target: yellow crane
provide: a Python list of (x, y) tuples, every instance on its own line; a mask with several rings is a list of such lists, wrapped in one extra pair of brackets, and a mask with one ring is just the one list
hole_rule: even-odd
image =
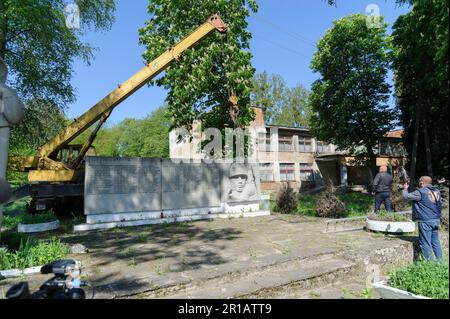
[[(178, 60), (183, 52), (191, 48), (215, 31), (222, 33), (227, 32), (227, 26), (218, 15), (214, 15), (189, 35), (148, 64), (141, 70), (119, 86), (77, 119), (71, 124), (60, 132), (47, 143), (39, 148), (39, 156), (15, 158), (10, 159), (13, 167), (20, 171), (28, 171), (28, 179), (31, 184), (17, 191), (10, 202), (30, 194), (36, 197), (46, 197), (82, 196), (84, 175), (83, 161), (86, 155), (93, 150), (92, 145), (99, 130), (106, 121), (114, 109), (118, 105), (170, 66), (172, 62)], [(69, 143), (88, 129), (97, 123), (87, 141), (84, 145), (70, 145)]]

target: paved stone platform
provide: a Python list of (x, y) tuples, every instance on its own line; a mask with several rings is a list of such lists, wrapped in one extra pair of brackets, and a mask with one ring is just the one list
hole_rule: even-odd
[[(376, 265), (383, 273), (413, 260), (415, 236), (396, 237), (362, 231), (324, 233), (325, 224), (322, 219), (280, 215), (248, 219), (238, 218), (187, 223), (136, 227), (65, 235), (61, 239), (70, 244), (84, 244), (89, 250), (89, 254), (69, 256), (83, 262), (83, 279), (91, 281), (96, 288), (96, 298), (307, 298), (315, 295), (313, 290), (321, 289), (339, 281), (363, 283), (373, 269), (367, 266)], [(48, 276), (29, 276), (31, 288), (36, 289)], [(7, 287), (21, 279), (0, 281), (0, 297), (4, 297)]]

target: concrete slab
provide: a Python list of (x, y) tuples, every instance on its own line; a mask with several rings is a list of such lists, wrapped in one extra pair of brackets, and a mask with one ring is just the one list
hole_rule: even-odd
[[(387, 236), (380, 234), (357, 231), (345, 233), (324, 233), (324, 220), (297, 216), (273, 215), (253, 218), (220, 219), (173, 224), (166, 224), (63, 235), (62, 240), (70, 244), (84, 244), (89, 250), (89, 254), (71, 256), (82, 261), (84, 278), (97, 287), (97, 298), (147, 298), (179, 296), (204, 296), (219, 297), (223, 287), (229, 292), (224, 298), (232, 295), (265, 298), (294, 295), (288, 291), (297, 291), (299, 296), (311, 289), (323, 287), (343, 278), (352, 278), (356, 275), (366, 277), (370, 274), (370, 265), (378, 266), (381, 273), (413, 261), (415, 237)], [(34, 290), (48, 277), (42, 276), (30, 276), (30, 285)], [(0, 293), (12, 284), (14, 280), (0, 281)], [(207, 288), (220, 287), (220, 292)]]

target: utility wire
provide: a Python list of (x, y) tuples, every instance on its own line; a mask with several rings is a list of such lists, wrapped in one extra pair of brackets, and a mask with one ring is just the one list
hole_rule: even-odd
[(307, 59), (311, 62), (312, 58), (300, 52), (288, 47), (281, 44), (265, 38), (253, 33), (253, 36), (262, 40), (268, 43), (285, 50), (290, 51), (290, 52)]
[(315, 48), (317, 47), (314, 41), (302, 36), (301, 35), (286, 28), (276, 24), (265, 18), (262, 18), (256, 15), (253, 15), (252, 17), (272, 27), (293, 38), (310, 46)]

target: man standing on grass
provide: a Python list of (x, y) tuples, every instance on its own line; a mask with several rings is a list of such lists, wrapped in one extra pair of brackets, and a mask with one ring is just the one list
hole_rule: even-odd
[(379, 172), (376, 176), (373, 182), (373, 190), (375, 194), (375, 212), (379, 211), (382, 203), (384, 203), (385, 211), (392, 212), (391, 205), (391, 194), (393, 179), (392, 175), (388, 173), (388, 168), (385, 166), (381, 166)]
[(413, 219), (418, 222), (419, 228), (419, 244), (423, 257), (427, 260), (431, 260), (433, 251), (436, 259), (442, 259), (442, 250), (439, 238), (438, 230), (440, 225), (442, 205), (442, 198), (438, 187), (432, 186), (432, 178), (427, 176), (420, 177), (419, 185), (420, 189), (408, 194), (409, 182), (404, 183), (403, 196), (405, 199), (413, 202)]

